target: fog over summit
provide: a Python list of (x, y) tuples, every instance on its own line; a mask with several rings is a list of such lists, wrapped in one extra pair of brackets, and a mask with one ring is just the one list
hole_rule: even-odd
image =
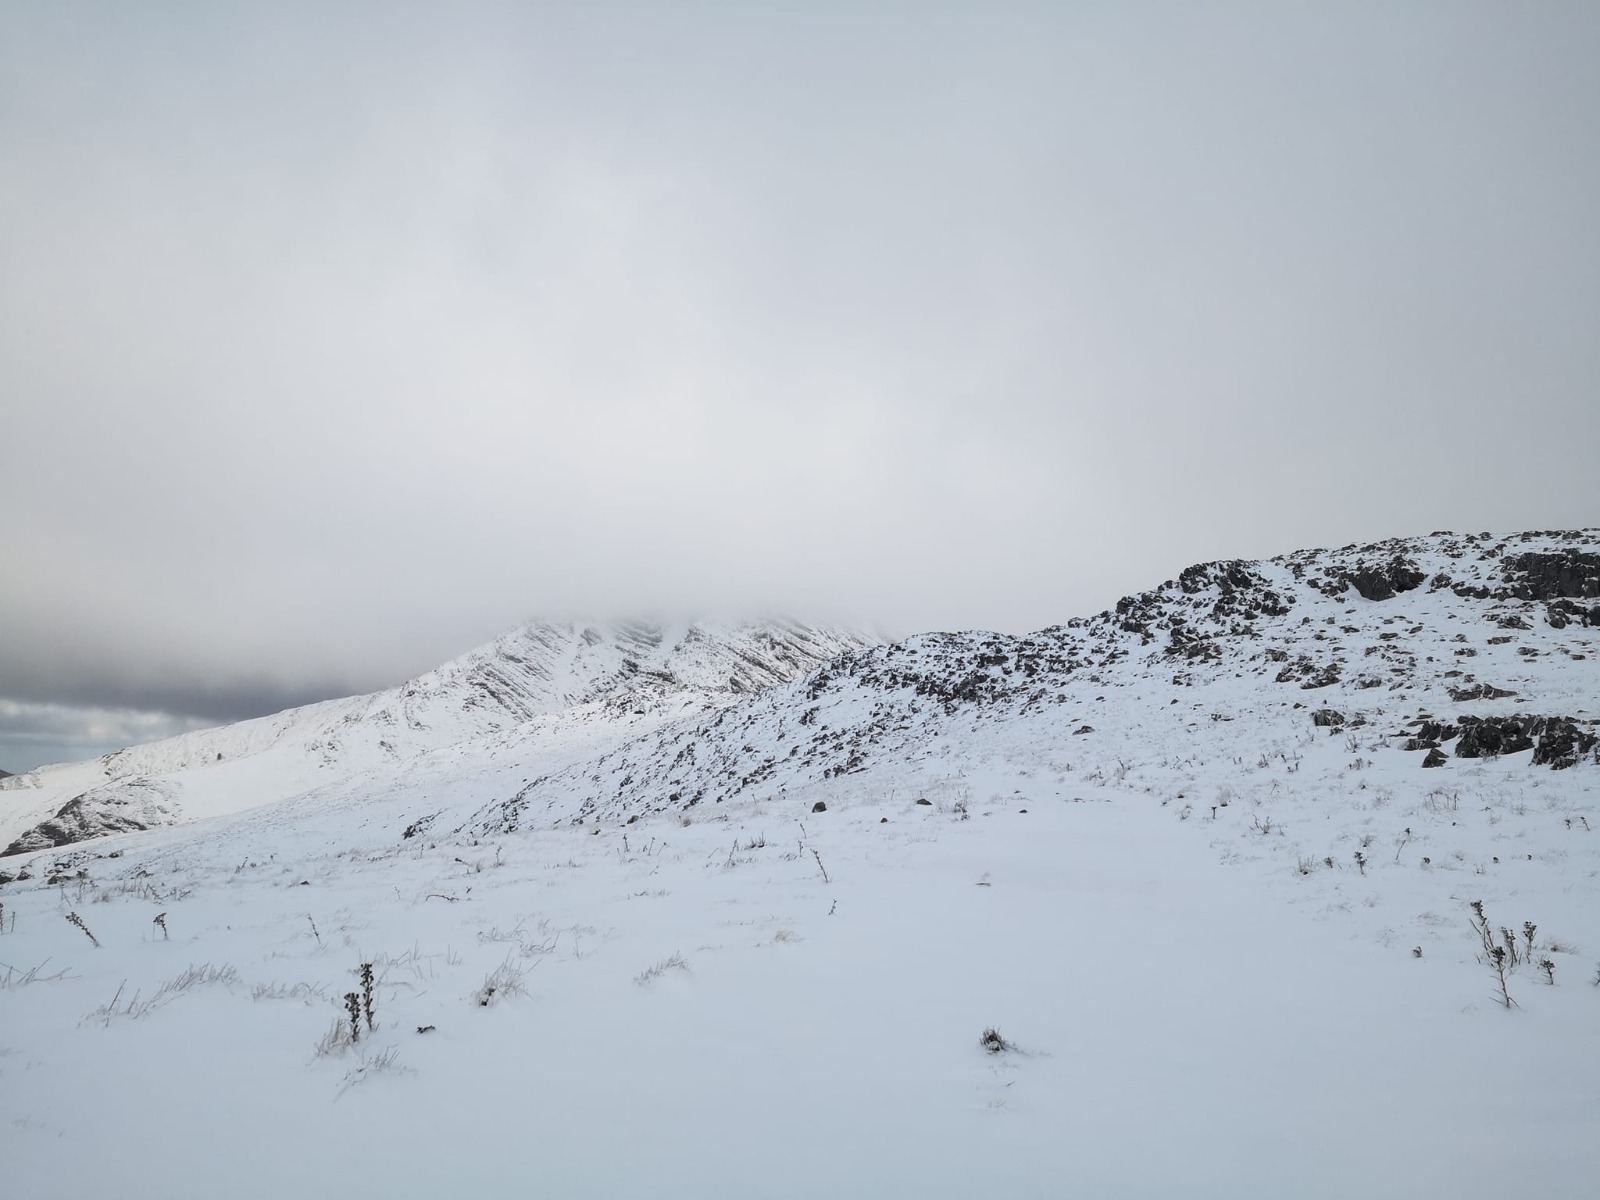
[(1595, 521), (1600, 376), (1600, 169), (1591, 117), (1600, 107), (1600, 17), (1587, 7), (1438, 3), (1259, 11), (1006, 5), (907, 13), (875, 5), (729, 11), (482, 4), (444, 10), (291, 4), (179, 14), (99, 6), (10, 5), (0, 16), (0, 510), (0, 764), (14, 769), (189, 727), (392, 686), (544, 613), (785, 612), (889, 630), (1036, 629), (1103, 608), (1182, 564), (1443, 529), (1575, 528)]

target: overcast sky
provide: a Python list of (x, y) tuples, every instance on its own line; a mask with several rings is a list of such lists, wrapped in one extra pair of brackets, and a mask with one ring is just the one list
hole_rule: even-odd
[(966, 626), (1022, 631), (1093, 612), (1198, 562), (1450, 528), (1507, 530), (1600, 524), (1600, 12), (1595, 3), (879, 4), (81, 4), (0, 2), (0, 768), (82, 756), (166, 732), (399, 682), (536, 615), (780, 610), (850, 619), (896, 633)]

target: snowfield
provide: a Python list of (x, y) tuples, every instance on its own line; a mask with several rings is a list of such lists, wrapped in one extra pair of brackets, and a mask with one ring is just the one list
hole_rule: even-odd
[[(783, 626), (814, 649), (732, 688), (719, 650), (713, 674), (669, 680), (622, 666), (524, 708), (496, 699), (493, 729), (398, 717), (373, 755), (363, 721), (322, 769), (311, 746), (358, 703), (343, 701), (124, 753), (137, 770), (108, 778), (104, 761), (4, 781), (13, 840), (38, 824), (36, 795), (101, 770), (101, 786), (171, 789), (184, 821), (0, 857), (0, 1171), (10, 1194), (463, 1196), (494, 1187), (549, 1196), (1593, 1196), (1600, 1176), (1600, 531), (1501, 536), (1443, 535), (1198, 568), (1107, 613), (1028, 636), (932, 634), (895, 644)], [(226, 801), (228, 762), (248, 785), (248, 804)], [(718, 642), (738, 658), (752, 627)]]

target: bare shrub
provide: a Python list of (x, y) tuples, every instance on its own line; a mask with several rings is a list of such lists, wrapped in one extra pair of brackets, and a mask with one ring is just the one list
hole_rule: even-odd
[(34, 983), (59, 981), (73, 977), (68, 976), (66, 968), (52, 974), (43, 974), (43, 970), (50, 960), (48, 958), (26, 972), (7, 964), (0, 963), (0, 990), (19, 988)]
[(646, 986), (669, 971), (680, 970), (688, 973), (690, 968), (680, 953), (675, 953), (668, 958), (659, 961), (634, 977), (634, 982), (640, 986)]
[(306, 1004), (327, 999), (326, 989), (324, 985), (301, 982), (290, 985), (279, 983), (260, 983), (253, 985), (251, 993), (253, 1001), (270, 1000), (297, 1000)]
[(410, 1070), (399, 1063), (399, 1050), (391, 1047), (376, 1053), (365, 1053), (358, 1064), (346, 1074), (343, 1084), (335, 1096), (336, 1101), (354, 1086), (367, 1081), (380, 1074), (411, 1074)]
[(519, 964), (509, 953), (503, 963), (488, 975), (481, 986), (474, 994), (474, 1002), (481, 1007), (489, 1007), (508, 997), (527, 994), (524, 982), (529, 967)]
[(94, 1021), (108, 1026), (113, 1019), (137, 1019), (183, 995), (199, 987), (214, 985), (231, 987), (240, 981), (235, 968), (228, 964), (203, 964), (199, 966), (192, 965), (179, 975), (161, 984), (154, 994), (146, 1000), (138, 991), (126, 1002), (121, 1001), (126, 981), (119, 986), (111, 1001), (86, 1015), (82, 1023)]
[(314, 1055), (318, 1058), (330, 1057), (341, 1054), (353, 1044), (350, 1025), (343, 1017), (334, 1017), (329, 1028), (314, 1046)]
[(95, 947), (99, 948), (101, 944), (79, 915), (74, 910), (66, 915), (67, 921), (80, 929), (89, 939)]

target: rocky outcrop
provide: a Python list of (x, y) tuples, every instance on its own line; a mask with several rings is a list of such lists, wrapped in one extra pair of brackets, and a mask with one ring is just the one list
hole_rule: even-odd
[(1415, 564), (1398, 556), (1386, 562), (1364, 564), (1342, 573), (1345, 583), (1353, 587), (1364, 598), (1370, 601), (1382, 601), (1417, 588), (1427, 579), (1426, 573), (1418, 569)]
[(1531, 761), (1534, 766), (1548, 766), (1556, 770), (1571, 768), (1595, 751), (1600, 738), (1593, 729), (1581, 726), (1571, 718), (1549, 718), (1541, 733)]
[(1505, 559), (1502, 568), (1502, 576), (1506, 582), (1506, 595), (1519, 599), (1545, 602), (1561, 599), (1600, 599), (1600, 554), (1574, 549), (1552, 552), (1527, 552)]
[(3, 857), (66, 845), (112, 834), (143, 830), (173, 822), (175, 811), (168, 790), (155, 780), (131, 779), (118, 781), (81, 794), (64, 804), (54, 816), (26, 831), (0, 852)]
[(1586, 605), (1564, 598), (1550, 601), (1546, 607), (1546, 621), (1552, 628), (1561, 629), (1573, 624), (1589, 627), (1600, 627), (1600, 604)]
[(1546, 606), (1546, 621), (1553, 628), (1561, 629), (1569, 625), (1600, 626), (1600, 603), (1591, 603), (1600, 598), (1600, 554), (1577, 548), (1564, 548), (1558, 550), (1530, 551), (1508, 557), (1501, 566), (1502, 586), (1490, 592), (1494, 598), (1541, 602)]
[(1459, 703), (1485, 699), (1513, 698), (1516, 694), (1513, 690), (1498, 688), (1491, 684), (1479, 682), (1460, 687), (1447, 688), (1451, 700)]
[(1592, 753), (1600, 743), (1600, 736), (1589, 723), (1568, 716), (1543, 716), (1518, 714), (1492, 717), (1461, 717), (1459, 725), (1459, 739), (1454, 751), (1458, 758), (1476, 758), (1511, 754), (1532, 750), (1531, 765), (1563, 769), (1572, 767)]

